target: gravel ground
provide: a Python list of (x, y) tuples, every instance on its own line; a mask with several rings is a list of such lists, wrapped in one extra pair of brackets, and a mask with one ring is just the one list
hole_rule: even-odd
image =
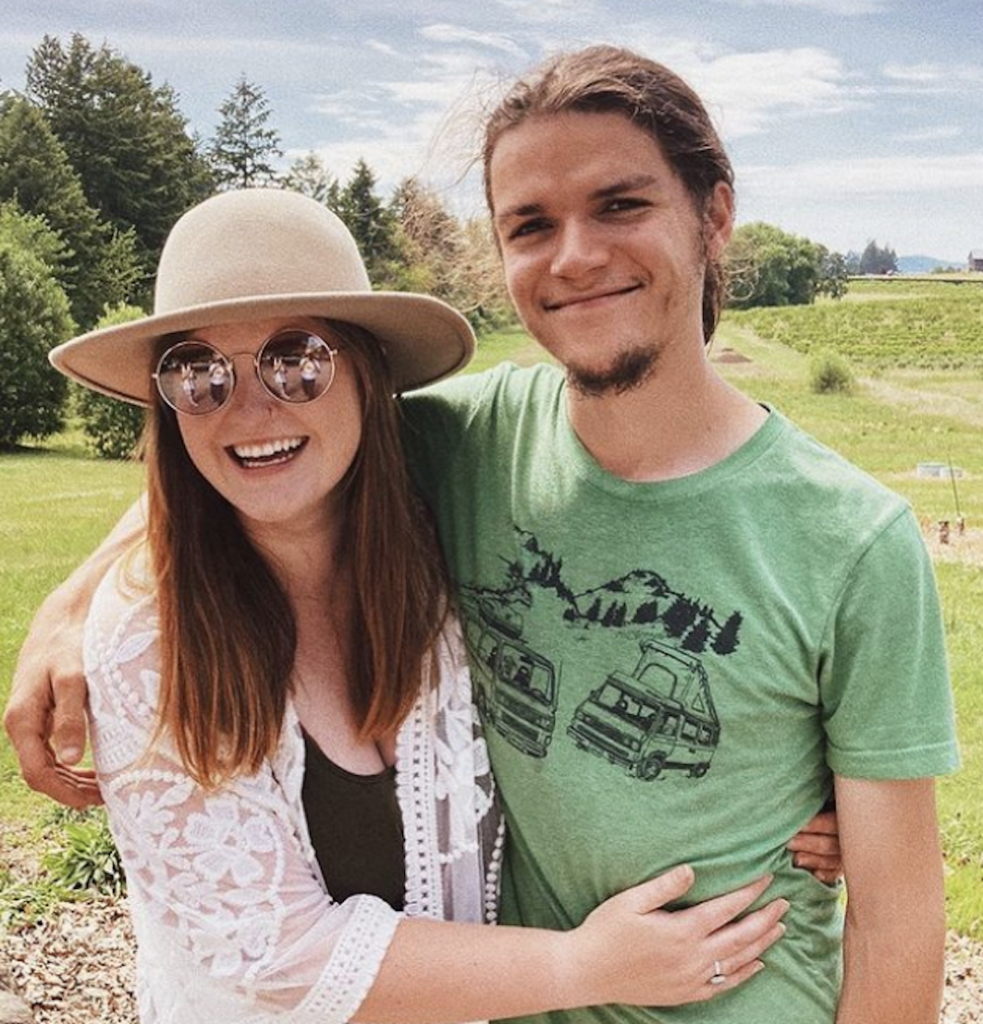
[[(103, 898), (61, 905), (59, 911), (33, 927), (0, 935), (0, 988), (12, 991), (30, 1006), (37, 1024), (137, 1024), (133, 996), (133, 937), (125, 902)], [(939, 1024), (972, 1024), (983, 1021), (983, 944), (953, 934), (949, 936), (944, 1010)], [(15, 877), (32, 878), (36, 854), (28, 854), (21, 834), (10, 844), (10, 832), (0, 825), (0, 864)]]

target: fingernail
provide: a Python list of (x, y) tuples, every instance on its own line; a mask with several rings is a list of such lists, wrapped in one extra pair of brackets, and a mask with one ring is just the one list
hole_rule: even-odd
[(63, 763), (72, 765), (77, 763), (81, 759), (82, 753), (80, 748), (69, 746), (59, 751), (59, 758)]

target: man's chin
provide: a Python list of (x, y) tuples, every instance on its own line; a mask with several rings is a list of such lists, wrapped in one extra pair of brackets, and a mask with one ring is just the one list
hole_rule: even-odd
[(623, 352), (608, 366), (600, 368), (567, 365), (566, 372), (568, 385), (584, 397), (601, 397), (626, 393), (640, 387), (654, 374), (658, 354), (650, 348), (639, 347)]

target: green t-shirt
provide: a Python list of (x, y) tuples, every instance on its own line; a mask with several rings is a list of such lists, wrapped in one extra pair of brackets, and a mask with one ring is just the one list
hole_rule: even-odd
[(629, 483), (602, 471), (578, 441), (568, 422), (561, 374), (545, 365), (528, 371), (506, 366), (405, 398), (408, 448), (414, 471), (435, 512), (461, 605), (492, 761), (511, 830), (502, 920), (569, 929), (610, 894), (687, 861), (698, 877), (686, 903), (723, 893), (769, 871), (777, 877), (766, 898), (789, 898), (788, 934), (765, 957), (767, 969), (749, 983), (700, 1006), (652, 1010), (602, 1007), (551, 1016), (562, 1022), (693, 1022), (831, 1024), (841, 977), (841, 893), (793, 866), (784, 845), (832, 794), (832, 772), (854, 777), (910, 778), (950, 771), (958, 759), (933, 570), (907, 503), (773, 412), (746, 445), (715, 466), (689, 477), (649, 484)]

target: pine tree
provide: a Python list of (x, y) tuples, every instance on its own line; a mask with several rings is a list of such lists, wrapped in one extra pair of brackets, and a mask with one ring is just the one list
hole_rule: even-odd
[(95, 49), (77, 32), (66, 49), (57, 38), (46, 36), (33, 53), (26, 70), (27, 96), (38, 106), (61, 143), (91, 205), (122, 234), (133, 228), (140, 262), (146, 277), (152, 277), (165, 237), (178, 217), (212, 190), (212, 179), (195, 139), (187, 133), (187, 120), (179, 113), (175, 92), (167, 85), (155, 87), (150, 76), (105, 45)]
[(739, 646), (739, 631), (743, 620), (740, 612), (734, 612), (717, 632), (712, 644), (712, 649), (716, 654), (725, 655), (732, 653)]
[(40, 111), (25, 98), (9, 96), (0, 101), (0, 201), (14, 200), (23, 212), (42, 216), (64, 243), (65, 252), (50, 265), (70, 301), (73, 318), (81, 329), (93, 327), (106, 305), (114, 305), (129, 299), (143, 276), (135, 250), (136, 242), (132, 229), (122, 234), (100, 218), (97, 210), (86, 200), (80, 179), (70, 164), (67, 154)]
[(698, 609), (694, 602), (685, 597), (680, 595), (666, 611), (662, 617), (663, 626), (668, 634), (673, 637), (681, 637), (695, 620)]
[(208, 148), (210, 162), (219, 186), (226, 189), (269, 186), (276, 183), (278, 177), (273, 161), (282, 155), (279, 132), (269, 125), (272, 112), (268, 99), (260, 87), (248, 81), (243, 74), (228, 98), (220, 106), (221, 121)]
[(312, 151), (295, 160), (283, 179), (284, 187), (313, 199), (333, 210), (337, 209), (340, 199), (340, 186), (336, 178), (329, 172), (319, 155)]
[(364, 160), (360, 159), (356, 164), (351, 178), (341, 190), (337, 212), (345, 222), (354, 237), (363, 256), (372, 283), (377, 287), (398, 287), (399, 266), (403, 261), (395, 217), (376, 193), (376, 177)]

